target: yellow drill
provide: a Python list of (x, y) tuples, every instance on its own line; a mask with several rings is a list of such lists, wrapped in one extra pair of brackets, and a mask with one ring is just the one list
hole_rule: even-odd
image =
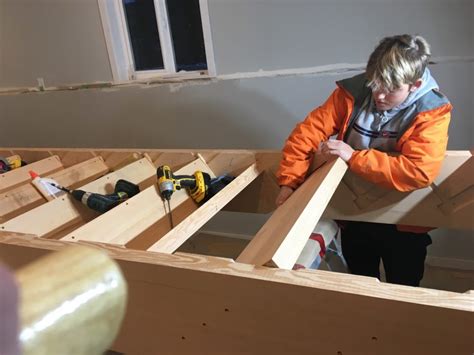
[(208, 194), (208, 188), (211, 180), (210, 175), (204, 172), (197, 171), (192, 175), (174, 175), (169, 166), (165, 165), (158, 167), (157, 172), (158, 185), (161, 196), (168, 204), (168, 212), (172, 229), (174, 227), (172, 217), (170, 203), (171, 195), (177, 190), (184, 188), (186, 188), (193, 200), (199, 204), (203, 203)]

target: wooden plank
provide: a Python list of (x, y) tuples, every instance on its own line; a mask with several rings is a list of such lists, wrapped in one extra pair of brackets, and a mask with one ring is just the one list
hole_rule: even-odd
[(60, 158), (62, 163), (65, 168), (73, 166), (90, 159), (96, 156), (91, 150), (84, 151), (51, 149), (50, 151), (52, 155), (58, 155)]
[(275, 200), (278, 195), (280, 188), (276, 179), (272, 172), (264, 171), (241, 192), (224, 207), (223, 210), (235, 212), (258, 213), (270, 213), (276, 209)]
[(275, 175), (281, 158), (281, 153), (274, 151), (265, 151), (252, 152), (259, 166), (264, 172), (248, 186), (228, 204), (222, 209), (226, 211), (253, 213), (270, 213), (276, 209), (275, 201), (280, 189), (278, 182)]
[(157, 158), (153, 160), (155, 166), (158, 167), (162, 165), (168, 165), (174, 172), (186, 165), (190, 163), (196, 159), (196, 154), (189, 152), (175, 152), (177, 153), (169, 152), (162, 152)]
[(12, 148), (14, 153), (15, 154), (19, 154), (23, 161), (25, 161), (27, 164), (31, 164), (38, 161), (43, 160), (47, 158), (52, 156), (52, 154), (47, 150), (42, 150), (30, 149), (22, 148), (16, 149), (18, 148)]
[[(96, 217), (97, 213), (89, 209), (68, 195), (63, 196), (63, 197), (53, 200), (8, 221), (0, 225), (0, 230), (38, 235), (41, 237), (49, 237), (68, 227), (84, 223)], [(152, 163), (147, 158), (143, 158), (117, 171), (108, 174), (92, 182), (81, 187), (85, 191), (103, 194), (111, 193), (117, 180), (124, 179), (139, 185), (142, 188), (150, 186), (156, 179), (155, 169)]]
[(104, 158), (105, 164), (112, 170), (118, 170), (123, 167), (135, 161), (139, 160), (142, 156), (140, 152), (134, 151), (124, 151), (98, 150), (93, 153)]
[(228, 258), (232, 260), (237, 258), (238, 256), (248, 244), (250, 240), (235, 237), (231, 237), (217, 233), (202, 232), (198, 232), (185, 242), (174, 254), (176, 255), (181, 252), (197, 254), (201, 255), (214, 256)]
[(5, 148), (1, 148), (0, 151), (0, 157), (3, 158), (15, 155), (12, 150), (7, 149)]
[(56, 181), (61, 185), (71, 189), (75, 189), (86, 184), (87, 184), (104, 175), (109, 171), (109, 167), (104, 162), (103, 157), (94, 157), (92, 158), (50, 175), (49, 177)]
[(239, 151), (226, 151), (216, 155), (211, 159), (208, 162), (209, 167), (214, 171), (217, 176), (226, 174), (232, 176), (236, 176), (248, 168), (251, 164), (255, 163), (256, 159), (255, 154), (249, 151), (245, 152)]
[[(323, 354), (450, 354), (454, 348), (458, 353), (469, 354), (474, 350), (472, 339), (474, 295), (380, 283), (372, 278), (313, 270), (309, 271), (280, 270), (229, 262), (212, 257), (154, 253), (102, 246), (119, 264), (129, 285), (129, 299), (126, 315), (119, 335), (112, 349), (129, 354), (155, 354), (158, 347), (162, 353), (196, 353), (196, 349), (205, 354), (312, 354), (316, 352)], [(70, 243), (13, 236), (7, 236), (0, 241), (0, 257), (10, 266), (15, 268), (53, 250), (60, 250)], [(315, 323), (324, 325), (315, 330)]]
[(254, 237), (247, 247), (236, 260), (239, 262), (257, 265), (272, 265), (286, 269), (291, 269), (296, 261), (313, 230), (347, 169), (347, 164), (339, 158), (327, 162), (314, 172), (290, 197), (284, 204), (277, 208), (270, 218)]
[[(0, 222), (4, 222), (27, 211), (32, 209), (46, 202), (45, 198), (30, 184), (25, 184), (0, 195)], [(53, 179), (63, 186), (74, 189), (91, 181), (103, 175), (108, 171), (108, 167), (104, 163), (102, 157), (96, 157), (47, 176), (45, 176)]]
[[(451, 215), (458, 212), (463, 209), (472, 206), (474, 203), (474, 186), (472, 185), (466, 189), (455, 196), (448, 201), (445, 202), (438, 206), (446, 215)], [(474, 216), (474, 212), (472, 215)], [(472, 212), (472, 207), (471, 210)]]
[(47, 158), (27, 165), (7, 172), (3, 174), (0, 174), (0, 192), (3, 192), (23, 184), (30, 182), (31, 178), (28, 171), (32, 170), (41, 176), (44, 176), (63, 169), (61, 162), (58, 156), (52, 156)]
[(257, 164), (254, 163), (244, 171), (222, 190), (198, 209), (192, 213), (174, 228), (161, 238), (147, 250), (152, 251), (166, 253), (173, 253), (200, 228), (219, 211), (251, 182), (262, 172), (257, 168)]
[(46, 202), (46, 199), (30, 184), (26, 184), (0, 194), (0, 222), (2, 223), (9, 219), (10, 219), (36, 207)]
[[(440, 173), (431, 186), (410, 192), (403, 192), (385, 189), (369, 183), (353, 173), (348, 172), (336, 191), (324, 214), (325, 218), (343, 220), (366, 221), (377, 223), (385, 223), (432, 227), (441, 227), (474, 230), (474, 205), (468, 195), (464, 197), (456, 195), (454, 200), (449, 202), (452, 195), (464, 191), (468, 194), (473, 192), (468, 188), (474, 184), (473, 175), (469, 173), (472, 169), (472, 156), (470, 151), (459, 152), (455, 151), (447, 154)], [(365, 193), (352, 199), (347, 197), (353, 192), (345, 184), (351, 180), (350, 186), (366, 186)]]
[[(168, 218), (168, 208), (162, 199), (159, 192), (158, 186), (155, 184), (148, 188), (122, 204), (102, 215), (90, 223), (85, 225), (62, 238), (62, 240), (69, 241), (85, 240), (125, 245), (135, 238), (139, 237), (144, 233), (150, 233), (154, 234), (156, 224), (163, 218)], [(176, 172), (177, 175), (191, 175), (197, 170), (208, 172), (213, 174), (202, 159), (197, 159)], [(192, 200), (184, 189), (182, 190), (174, 192), (170, 202), (171, 208), (173, 210), (184, 202)]]
[(471, 155), (466, 161), (461, 164), (453, 158), (444, 160), (442, 174), (435, 180), (433, 188), (435, 193), (444, 201), (447, 201), (451, 198), (461, 193), (474, 184), (474, 157)]

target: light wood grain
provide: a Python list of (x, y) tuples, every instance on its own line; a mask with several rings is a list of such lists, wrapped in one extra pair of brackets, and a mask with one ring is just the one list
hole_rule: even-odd
[[(45, 198), (30, 184), (26, 184), (10, 190), (0, 195), (0, 222), (4, 222), (29, 210), (46, 202)], [(103, 175), (108, 171), (108, 167), (104, 163), (102, 157), (96, 157), (49, 175), (43, 176), (51, 178), (57, 182), (62, 186), (73, 189), (92, 181), (98, 177)]]
[(147, 250), (165, 253), (172, 253), (175, 251), (196, 232), (211, 218), (219, 211), (261, 173), (256, 164), (252, 164), (229, 184), (222, 190), (203, 205), (192, 213), (188, 215), (185, 219), (161, 238)]
[(280, 268), (291, 269), (294, 265), (315, 226), (347, 169), (345, 162), (338, 158), (327, 162), (314, 172), (290, 197), (284, 204), (277, 209), (266, 223), (257, 233), (247, 247), (236, 260), (240, 262), (259, 265), (271, 264)]
[(23, 354), (45, 355), (56, 354), (102, 354), (113, 342), (120, 328), (125, 313), (127, 293), (127, 286), (118, 265), (103, 252), (95, 248), (75, 245), (41, 258), (17, 271), (16, 276), (20, 291), (20, 308), (19, 312), (21, 324), (19, 336)]
[(52, 156), (39, 161), (38, 161), (16, 169), (12, 170), (0, 175), (0, 193), (16, 187), (20, 185), (25, 184), (31, 181), (31, 177), (28, 171), (35, 171), (38, 175), (43, 176), (64, 169), (58, 156)]
[(472, 218), (474, 214), (474, 202), (472, 196), (472, 186), (474, 186), (474, 160), (470, 151), (448, 151), (444, 160), (440, 174), (430, 186), (410, 192), (403, 192), (382, 188), (365, 181), (360, 177), (350, 172), (346, 175), (334, 195), (328, 207), (324, 213), (324, 217), (333, 219), (362, 221), (430, 227), (444, 227), (448, 228), (474, 230), (474, 222)]
[[(68, 227), (84, 223), (96, 217), (98, 213), (91, 210), (68, 195), (62, 197), (46, 203), (8, 221), (0, 225), (0, 230), (5, 231), (17, 232), (37, 235), (43, 237), (49, 237)], [(103, 194), (111, 193), (116, 183), (120, 179), (124, 179), (133, 183), (138, 184), (141, 188), (150, 186), (156, 178), (155, 167), (147, 158), (143, 158), (121, 169), (106, 175), (92, 182), (81, 187), (85, 191)]]
[[(122, 204), (102, 215), (93, 221), (81, 227), (62, 238), (62, 240), (76, 241), (81, 240), (85, 240), (101, 242), (109, 242), (121, 245), (125, 245), (146, 232), (153, 232), (153, 226), (164, 217), (168, 218), (168, 207), (161, 197), (157, 184), (156, 183)], [(197, 159), (174, 173), (178, 175), (191, 175), (198, 170), (213, 174), (202, 159)], [(172, 210), (191, 198), (184, 189), (173, 193), (170, 203)], [(165, 223), (169, 224), (168, 220)]]
[[(127, 312), (120, 334), (112, 348), (123, 353), (138, 354), (155, 354), (158, 348), (164, 353), (199, 353), (252, 354), (311, 354), (317, 352), (324, 354), (350, 353), (375, 354), (449, 354), (455, 348), (456, 352), (469, 354), (473, 351), (472, 335), (474, 299), (473, 295), (380, 283), (371, 278), (313, 270), (309, 271), (294, 271), (252, 266), (204, 256), (167, 254), (129, 250), (122, 248), (103, 245), (103, 249), (119, 263), (129, 284), (130, 294)], [(0, 256), (10, 267), (16, 267), (52, 250), (60, 250), (71, 243), (16, 236), (4, 236), (0, 241)], [(325, 324), (315, 330), (315, 324)]]

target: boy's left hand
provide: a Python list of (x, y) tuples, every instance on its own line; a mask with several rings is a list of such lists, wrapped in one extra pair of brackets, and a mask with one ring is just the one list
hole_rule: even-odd
[(323, 153), (327, 153), (338, 156), (346, 162), (348, 162), (354, 153), (354, 149), (350, 146), (344, 142), (340, 140), (327, 140), (329, 141), (322, 142), (320, 146), (320, 151)]

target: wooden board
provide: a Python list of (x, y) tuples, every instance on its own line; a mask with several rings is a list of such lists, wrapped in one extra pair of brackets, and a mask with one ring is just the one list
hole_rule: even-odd
[(0, 175), (0, 193), (8, 190), (31, 181), (29, 171), (33, 171), (42, 176), (47, 175), (60, 170), (64, 169), (58, 156), (52, 156), (41, 160), (16, 169), (12, 170)]
[[(168, 224), (170, 223), (163, 217), (168, 218), (168, 208), (161, 197), (159, 191), (158, 186), (154, 184), (131, 199), (102, 215), (93, 221), (75, 230), (61, 239), (67, 241), (87, 240), (88, 241), (107, 242), (120, 245), (125, 245), (145, 233), (155, 235), (157, 239), (161, 236), (154, 230), (157, 223), (164, 220)], [(191, 175), (197, 170), (208, 172), (213, 174), (202, 159), (196, 159), (196, 160), (177, 171), (176, 175)], [(184, 189), (174, 193), (170, 202), (172, 211), (183, 203), (192, 200)], [(198, 207), (192, 202), (190, 205), (191, 209), (190, 213)]]
[[(27, 211), (32, 209), (46, 202), (45, 198), (37, 191), (32, 184), (25, 184), (1, 194), (0, 195), (0, 222), (4, 222)], [(92, 181), (106, 173), (109, 169), (104, 163), (102, 157), (95, 157), (93, 158), (52, 174), (43, 177), (51, 178), (57, 182), (62, 186), (73, 189)]]
[(290, 270), (294, 265), (315, 226), (347, 169), (347, 165), (342, 159), (338, 158), (327, 162), (314, 172), (290, 197), (286, 202), (277, 209), (266, 223), (253, 238), (247, 247), (238, 257), (236, 261), (257, 265), (270, 265)]
[(343, 182), (336, 191), (323, 217), (333, 219), (362, 221), (432, 227), (442, 227), (473, 230), (474, 226), (474, 199), (472, 195), (472, 191), (474, 184), (474, 159), (469, 151), (457, 152), (448, 152), (440, 173), (431, 186), (410, 192), (402, 192), (381, 188), (366, 181), (350, 172), (344, 177)]
[[(68, 227), (79, 225), (92, 219), (97, 216), (96, 212), (91, 210), (74, 199), (70, 196), (66, 195), (35, 208), (0, 225), (0, 231), (7, 231), (32, 234), (42, 237), (49, 237)], [(124, 179), (139, 185), (141, 188), (150, 186), (155, 181), (155, 168), (148, 158), (143, 158), (121, 169), (109, 174), (81, 187), (85, 191), (103, 194), (111, 193), (117, 180)]]
[(172, 253), (176, 250), (208, 221), (251, 182), (262, 172), (257, 168), (257, 164), (252, 164), (228, 185), (216, 195), (214, 196), (202, 206), (191, 213), (180, 223), (162, 237), (147, 250), (152, 251), (166, 253)]
[[(371, 278), (320, 271), (299, 271), (281, 270), (230, 262), (217, 258), (193, 255), (173, 255), (129, 250), (110, 246), (102, 246), (119, 264), (129, 285), (129, 301), (122, 329), (112, 349), (127, 354), (156, 354), (158, 348), (160, 353), (175, 354), (315, 354), (451, 354), (455, 348), (458, 354), (471, 354), (474, 350), (472, 339), (474, 295), (386, 284)], [(70, 243), (6, 235), (0, 242), (0, 258), (14, 269), (52, 250), (59, 250)]]

